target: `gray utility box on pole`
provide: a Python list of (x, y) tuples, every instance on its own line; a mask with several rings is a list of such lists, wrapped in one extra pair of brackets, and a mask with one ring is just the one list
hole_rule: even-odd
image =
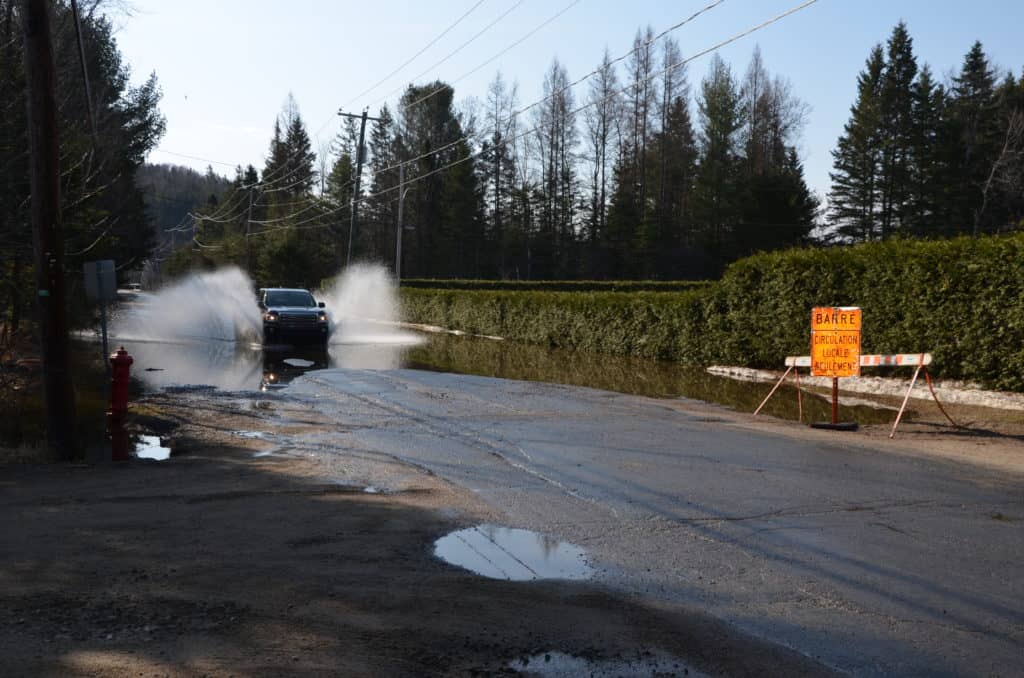
[(84, 263), (84, 277), (86, 296), (91, 300), (100, 301), (101, 317), (101, 330), (103, 358), (108, 377), (110, 376), (110, 369), (107, 330), (107, 304), (116, 300), (116, 275), (114, 260), (101, 260)]
[(116, 300), (116, 277), (114, 260), (99, 260), (84, 263), (84, 275), (85, 291), (88, 299), (108, 303)]

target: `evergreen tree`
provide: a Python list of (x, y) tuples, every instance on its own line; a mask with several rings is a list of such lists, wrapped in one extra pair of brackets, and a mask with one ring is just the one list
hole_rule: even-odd
[[(458, 271), (457, 251), (465, 247), (464, 240), (474, 243), (480, 240), (475, 231), (483, 228), (482, 220), (469, 216), (481, 214), (482, 208), (472, 211), (463, 205), (474, 195), (482, 198), (476, 186), (477, 179), (475, 163), (466, 144), (459, 141), (465, 135), (462, 117), (456, 113), (453, 103), (455, 90), (445, 83), (436, 82), (425, 85), (408, 87), (399, 104), (398, 119), (398, 133), (410, 158), (407, 179), (416, 183), (405, 201), (406, 223), (416, 225), (411, 237), (403, 237), (403, 250), (409, 250), (403, 266), (403, 275), (426, 277), (437, 275), (455, 276)], [(457, 209), (444, 201), (454, 195), (460, 203)], [(458, 221), (449, 220), (458, 213)]]
[(545, 77), (543, 87), (543, 102), (536, 113), (536, 150), (541, 172), (540, 195), (542, 202), (539, 218), (539, 230), (533, 247), (539, 274), (544, 277), (562, 277), (568, 274), (571, 262), (575, 268), (575, 220), (577, 203), (574, 152), (578, 139), (573, 100), (567, 70), (555, 59)]
[(880, 227), (882, 240), (902, 230), (908, 217), (911, 185), (911, 160), (914, 138), (914, 115), (913, 85), (917, 72), (917, 64), (913, 52), (913, 42), (902, 20), (893, 30), (887, 45), (887, 59), (881, 86), (881, 92), (879, 104), (880, 140), (882, 147), (878, 176), (880, 187)]
[(360, 210), (360, 220), (363, 226), (359, 233), (359, 258), (391, 263), (395, 249), (396, 208), (398, 196), (399, 173), (397, 167), (400, 157), (397, 151), (394, 128), (394, 119), (386, 103), (379, 111), (371, 129), (368, 146), (371, 177), (369, 184), (370, 196)]
[(857, 100), (851, 108), (851, 115), (833, 153), (834, 170), (830, 173), (832, 188), (829, 197), (829, 211), (840, 235), (853, 240), (873, 240), (880, 236), (879, 220), (880, 198), (879, 172), (882, 158), (879, 135), (881, 110), (881, 94), (885, 65), (881, 45), (876, 45), (867, 60), (865, 70), (859, 74)]
[(485, 103), (485, 124), (490, 134), (483, 140), (479, 164), (483, 177), (483, 186), (486, 193), (486, 209), (489, 226), (487, 237), (496, 250), (488, 269), (496, 272), (500, 278), (508, 278), (508, 251), (510, 247), (509, 224), (513, 207), (513, 194), (517, 173), (514, 150), (509, 140), (516, 138), (518, 126), (515, 111), (517, 104), (517, 87), (507, 85), (499, 72), (489, 86)]
[[(317, 175), (315, 169), (316, 157), (312, 150), (310, 138), (296, 106), (288, 110), (287, 129), (285, 137), (285, 146), (287, 170), (287, 189), (285, 193), (292, 198), (311, 196)], [(290, 103), (294, 104), (293, 100), (289, 97)]]
[(944, 235), (949, 216), (946, 206), (946, 197), (951, 178), (948, 174), (946, 151), (948, 144), (944, 122), (946, 114), (946, 95), (943, 87), (935, 82), (929, 67), (925, 64), (919, 72), (912, 91), (912, 138), (909, 168), (909, 192), (907, 197), (906, 230), (909, 234), (920, 236)]
[(951, 90), (950, 121), (951, 131), (956, 150), (953, 160), (953, 174), (960, 180), (951, 193), (951, 218), (957, 232), (970, 232), (976, 235), (992, 222), (982, 222), (980, 210), (983, 199), (983, 191), (997, 151), (998, 137), (998, 103), (995, 96), (995, 74), (980, 42), (975, 42), (965, 58), (959, 74), (954, 77)]
[(588, 262), (585, 267), (590, 277), (599, 277), (605, 273), (608, 265), (602, 252), (604, 241), (607, 237), (609, 190), (613, 173), (614, 151), (619, 144), (622, 109), (618, 78), (607, 47), (599, 71), (591, 82), (584, 117), (587, 147), (587, 159), (590, 169), (590, 193), (585, 235), (588, 248)]
[(702, 81), (701, 94), (698, 104), (700, 119), (700, 158), (694, 186), (694, 219), (703, 231), (703, 239), (717, 257), (727, 258), (737, 223), (741, 216), (742, 189), (741, 176), (741, 157), (738, 152), (738, 132), (743, 125), (745, 117), (739, 90), (728, 65), (716, 54), (712, 60), (708, 76)]

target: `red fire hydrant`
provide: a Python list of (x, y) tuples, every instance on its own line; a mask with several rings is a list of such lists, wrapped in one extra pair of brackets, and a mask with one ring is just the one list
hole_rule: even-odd
[(112, 371), (111, 392), (111, 403), (110, 414), (114, 419), (121, 420), (127, 414), (129, 380), (130, 376), (130, 367), (133, 363), (133, 359), (122, 346), (119, 350), (110, 357)]
[(107, 433), (111, 442), (111, 453), (113, 461), (124, 461), (129, 459), (129, 436), (123, 425), (127, 411), (130, 370), (133, 360), (121, 346), (118, 351), (110, 357), (112, 377), (111, 384), (111, 407), (107, 414)]

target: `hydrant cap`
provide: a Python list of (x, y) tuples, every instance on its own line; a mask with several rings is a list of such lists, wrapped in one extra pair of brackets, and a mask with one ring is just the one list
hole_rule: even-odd
[(130, 365), (133, 363), (133, 359), (128, 354), (124, 347), (122, 345), (111, 357), (111, 362), (114, 364), (125, 364)]

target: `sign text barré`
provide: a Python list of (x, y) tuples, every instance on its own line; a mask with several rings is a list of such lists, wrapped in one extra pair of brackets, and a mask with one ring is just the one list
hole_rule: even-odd
[(838, 377), (860, 376), (861, 330), (861, 309), (856, 307), (815, 307), (811, 313), (811, 376)]

